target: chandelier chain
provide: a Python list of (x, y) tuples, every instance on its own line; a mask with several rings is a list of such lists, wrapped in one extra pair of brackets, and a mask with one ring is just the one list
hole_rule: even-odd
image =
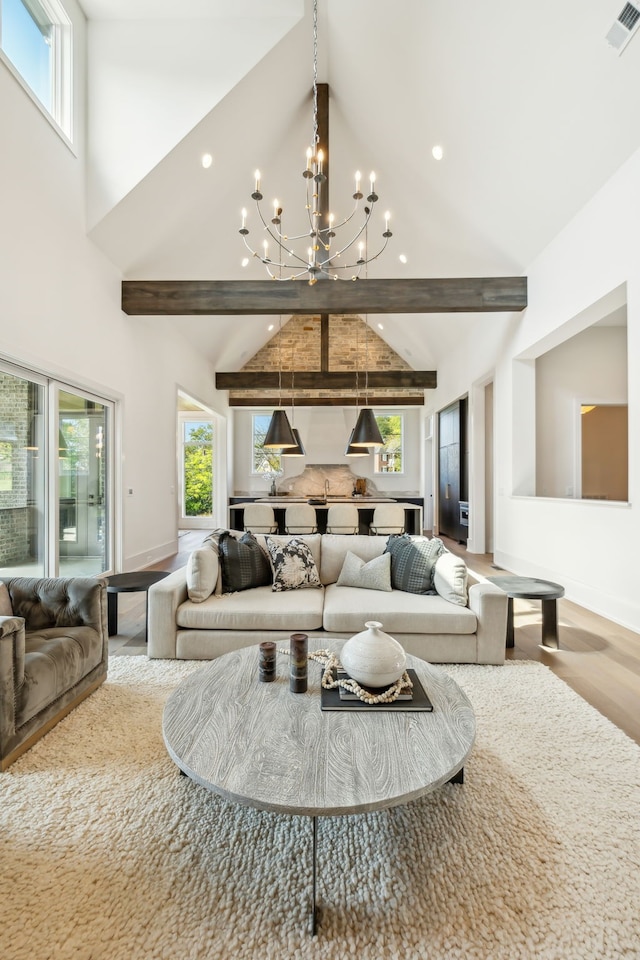
[(312, 140), (314, 151), (319, 142), (318, 125), (318, 27), (317, 0), (314, 0), (313, 5), (313, 140)]

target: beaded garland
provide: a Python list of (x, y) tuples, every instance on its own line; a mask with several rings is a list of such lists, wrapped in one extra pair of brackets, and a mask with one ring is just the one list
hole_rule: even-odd
[[(308, 653), (308, 658), (324, 666), (321, 684), (324, 689), (334, 689), (340, 687), (352, 693), (366, 704), (376, 704), (389, 703), (397, 700), (400, 695), (413, 689), (413, 684), (407, 672), (403, 673), (401, 677), (386, 689), (377, 694), (373, 694), (352, 678), (337, 679), (337, 671), (343, 668), (338, 657), (334, 652), (327, 649), (322, 649)], [(282, 648), (279, 652), (289, 655), (290, 651)]]

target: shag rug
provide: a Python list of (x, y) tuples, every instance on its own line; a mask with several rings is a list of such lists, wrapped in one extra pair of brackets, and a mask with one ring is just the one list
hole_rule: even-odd
[(308, 935), (311, 853), (311, 821), (261, 812), (224, 801), (177, 772), (163, 745), (161, 719), (164, 702), (177, 683), (203, 664), (153, 661), (140, 657), (112, 658), (106, 683), (0, 777), (0, 957), (4, 960), (224, 960), (300, 958), (377, 960), (381, 958), (598, 960), (640, 957), (640, 748), (539, 663), (510, 662), (502, 666), (458, 666), (447, 668), (470, 697), (477, 714), (477, 742), (465, 768), (465, 785), (450, 784), (423, 799), (384, 812), (319, 821), (318, 893), (323, 915), (316, 939)]

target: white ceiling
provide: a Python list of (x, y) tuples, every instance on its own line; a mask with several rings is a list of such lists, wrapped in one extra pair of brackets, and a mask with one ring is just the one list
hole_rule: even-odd
[[(381, 212), (390, 208), (394, 235), (387, 253), (370, 268), (370, 277), (482, 276), (521, 274), (553, 237), (640, 144), (640, 41), (633, 39), (621, 57), (605, 43), (605, 35), (624, 5), (623, 0), (538, 0), (524, 4), (504, 0), (320, 0), (320, 81), (330, 83), (331, 205), (338, 215), (348, 208), (354, 169), (377, 170)], [(277, 196), (291, 215), (304, 204), (303, 158), (311, 133), (311, 20), (308, 0), (304, 16), (150, 173), (97, 224), (91, 235), (128, 277), (143, 279), (263, 279), (262, 267), (255, 261), (242, 270), (243, 248), (238, 232), (240, 207), (251, 207), (252, 172), (260, 167), (266, 199)], [(216, 17), (266, 15), (295, 18), (301, 0), (181, 0), (180, 5), (158, 0), (80, 0), (90, 20), (147, 19), (192, 19), (194, 31), (211, 30)], [(508, 324), (506, 315), (397, 316), (384, 318), (384, 338), (417, 369), (433, 368), (470, 323)], [(181, 330), (210, 355), (217, 369), (237, 369), (268, 338), (266, 318), (211, 318), (176, 318)], [(215, 157), (211, 170), (203, 171), (199, 159), (206, 150)], [(435, 143), (444, 146), (444, 160), (437, 162), (430, 154)], [(409, 258), (405, 267), (398, 260), (400, 252)]]

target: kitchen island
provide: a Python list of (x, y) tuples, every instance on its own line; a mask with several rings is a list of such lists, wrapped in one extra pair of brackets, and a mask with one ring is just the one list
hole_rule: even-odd
[[(358, 509), (360, 534), (368, 534), (374, 511), (377, 504), (398, 502), (403, 505), (405, 512), (405, 531), (411, 534), (422, 534), (423, 499), (419, 498), (397, 499), (378, 496), (329, 496), (324, 503), (313, 502), (319, 534), (326, 532), (328, 507), (340, 503), (353, 503)], [(285, 512), (288, 505), (312, 501), (316, 501), (322, 498), (293, 496), (270, 496), (260, 497), (230, 498), (229, 509), (229, 529), (243, 530), (244, 505), (253, 502), (268, 503), (273, 506), (279, 534), (285, 534)]]

